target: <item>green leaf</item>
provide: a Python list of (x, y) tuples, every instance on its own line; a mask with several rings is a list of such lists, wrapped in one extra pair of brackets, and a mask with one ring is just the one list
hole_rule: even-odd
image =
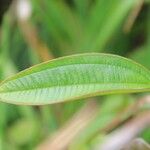
[(5, 102), (18, 104), (37, 105), (56, 103), (76, 99), (83, 98), (100, 95), (116, 93), (130, 93), (135, 92), (150, 91), (150, 71), (138, 64), (132, 61), (122, 57), (114, 55), (106, 54), (92, 53), (87, 54), (82, 54), (69, 56), (56, 59), (34, 66), (28, 69), (23, 71), (12, 77), (4, 81), (0, 85), (0, 99)]
[(141, 47), (136, 50), (132, 53), (131, 52), (130, 58), (138, 62), (143, 65), (149, 69), (150, 69), (150, 61), (149, 63), (150, 57), (150, 46), (145, 46)]
[(113, 39), (114, 35), (113, 34), (120, 25), (127, 15), (132, 8), (137, 2), (137, 0), (127, 0), (123, 1), (117, 0), (95, 0), (95, 6), (94, 4), (88, 19), (88, 21), (85, 27), (87, 27), (87, 33), (89, 33), (84, 35), (86, 35), (85, 42), (83, 45), (82, 49), (87, 50), (85, 49), (91, 50), (102, 51), (108, 42), (108, 40), (112, 37)]

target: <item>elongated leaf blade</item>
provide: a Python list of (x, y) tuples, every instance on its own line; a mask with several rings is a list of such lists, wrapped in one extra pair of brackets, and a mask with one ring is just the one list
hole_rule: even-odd
[(60, 58), (53, 60), (34, 66), (19, 73), (14, 76), (7, 79), (0, 84), (0, 97), (1, 101), (18, 104), (37, 105), (56, 103), (64, 101), (82, 98), (100, 95), (115, 93), (128, 93), (146, 91), (150, 91), (150, 71), (138, 64), (132, 61), (122, 57), (114, 55), (106, 54), (92, 53), (87, 54), (82, 54), (69, 56)]

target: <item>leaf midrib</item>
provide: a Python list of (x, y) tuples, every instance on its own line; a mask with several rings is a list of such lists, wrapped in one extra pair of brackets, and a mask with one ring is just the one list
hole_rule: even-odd
[[(138, 85), (136, 86), (143, 85), (147, 85), (145, 83), (141, 83), (139, 84), (135, 83), (131, 83), (127, 82), (129, 83), (120, 82), (118, 83), (116, 82), (112, 83), (114, 82), (110, 83), (93, 83), (95, 82), (91, 83), (79, 84), (68, 84), (62, 85), (58, 86), (60, 85), (54, 86), (46, 86), (34, 88), (22, 89), (18, 90), (14, 90), (10, 91), (12, 90), (5, 92), (0, 92), (1, 93), (7, 93), (16, 92), (31, 91), (42, 89), (54, 88), (59, 87), (60, 88), (70, 86), (70, 87), (72, 86), (76, 86), (80, 85), (78, 86), (91, 85), (106, 84), (108, 85), (108, 84), (112, 85), (111, 84), (115, 85), (113, 84), (118, 85), (124, 84), (125, 86), (126, 84), (129, 85)], [(150, 89), (150, 87), (146, 87), (146, 89)], [(136, 89), (138, 89), (137, 87)]]

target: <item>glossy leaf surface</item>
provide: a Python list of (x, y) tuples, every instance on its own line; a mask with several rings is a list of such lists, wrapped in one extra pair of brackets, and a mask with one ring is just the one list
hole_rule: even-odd
[(150, 71), (138, 64), (132, 61), (122, 57), (114, 55), (106, 54), (92, 53), (87, 54), (82, 54), (69, 56), (56, 59), (34, 66), (19, 73), (14, 76), (7, 79), (0, 84), (0, 99), (5, 102), (18, 104), (37, 105), (56, 103), (64, 101), (94, 96), (107, 94), (118, 93), (130, 93), (135, 92), (150, 91)]

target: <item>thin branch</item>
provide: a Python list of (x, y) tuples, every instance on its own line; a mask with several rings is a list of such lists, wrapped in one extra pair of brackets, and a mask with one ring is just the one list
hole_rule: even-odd
[(144, 3), (144, 0), (138, 0), (135, 6), (131, 12), (128, 18), (127, 17), (127, 21), (126, 21), (123, 29), (125, 33), (131, 32), (130, 31), (137, 17), (141, 10)]
[(49, 149), (56, 150), (64, 150), (79, 133), (94, 119), (98, 111), (98, 108), (95, 101), (91, 100), (93, 101), (88, 102), (80, 111), (75, 114), (73, 118), (71, 118), (71, 119), (64, 127), (57, 131), (58, 132), (51, 137), (50, 137), (40, 145), (39, 145), (37, 149), (40, 150), (51, 150)]
[[(145, 96), (141, 98), (138, 99), (140, 100), (138, 100), (133, 104), (129, 106), (116, 116), (115, 119), (110, 122), (106, 127), (101, 130), (102, 133), (102, 131), (105, 132), (109, 132), (113, 129), (120, 125), (124, 120), (128, 119), (131, 115), (132, 113), (132, 115), (137, 113), (140, 109), (141, 108), (145, 105), (148, 104), (150, 104), (150, 95), (146, 95), (148, 96)], [(125, 116), (126, 118), (123, 117)]]
[(149, 126), (150, 126), (150, 111), (144, 111), (146, 112), (139, 113), (136, 117), (132, 119), (124, 125), (119, 129), (116, 130), (112, 133), (109, 136), (104, 142), (105, 143), (99, 144), (101, 145), (96, 146), (95, 150), (119, 150), (125, 146), (130, 143), (130, 141), (136, 137), (143, 129)]
[(150, 146), (147, 142), (140, 138), (136, 138), (138, 139), (135, 139), (128, 144), (130, 145), (124, 146), (126, 147), (121, 150), (150, 150)]
[(32, 49), (35, 50), (35, 51), (39, 57), (40, 57), (42, 61), (46, 61), (54, 58), (54, 57), (48, 48), (45, 43), (44, 43), (39, 39), (38, 34), (36, 28), (27, 21), (19, 21), (19, 26), (21, 30), (25, 40)]
[(54, 58), (53, 54), (50, 51), (50, 50), (43, 41), (39, 38), (37, 28), (31, 24), (29, 20), (31, 16), (31, 10), (32, 12), (31, 4), (30, 0), (17, 0), (11, 5), (13, 5), (12, 10), (16, 16), (17, 18), (18, 24), (22, 32), (24, 38), (26, 42), (36, 53), (42, 61), (46, 61)]

